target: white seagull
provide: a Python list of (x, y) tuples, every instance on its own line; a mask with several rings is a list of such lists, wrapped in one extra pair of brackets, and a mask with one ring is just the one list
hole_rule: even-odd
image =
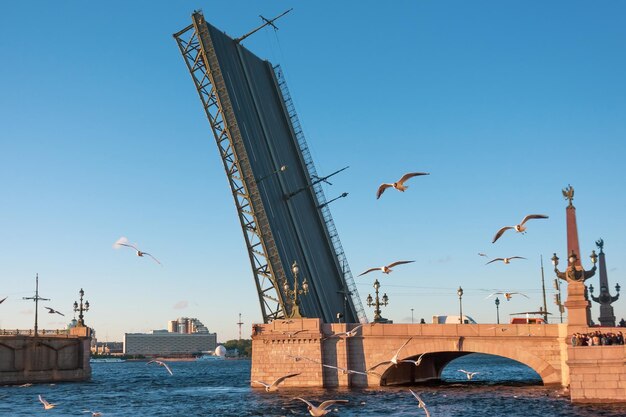
[(409, 173), (402, 176), (397, 182), (391, 183), (384, 183), (380, 185), (377, 191), (377, 199), (379, 199), (386, 189), (393, 187), (399, 191), (403, 192), (409, 187), (405, 185), (404, 186), (404, 182), (413, 177), (418, 176), (429, 175), (429, 173), (417, 172)]
[(286, 379), (300, 375), (300, 373), (294, 373), (292, 374), (288, 374), (281, 377), (280, 377), (270, 384), (266, 383), (262, 381), (251, 381), (254, 383), (260, 384), (264, 386), (266, 391), (269, 392), (273, 392), (278, 390), (278, 386)]
[(319, 406), (315, 406), (310, 402), (300, 397), (295, 398), (307, 404), (307, 408), (309, 412), (312, 416), (317, 417), (323, 416), (327, 414), (333, 410), (328, 409), (331, 405), (336, 404), (344, 404), (350, 402), (347, 400), (329, 400), (322, 402)]
[(393, 364), (393, 365), (397, 366), (399, 362), (398, 359), (399, 354), (402, 349), (413, 339), (409, 338), (398, 350), (395, 354), (390, 360), (381, 362), (369, 368), (367, 371), (368, 372), (378, 367), (379, 366), (389, 363)]
[(380, 378), (382, 376), (381, 375), (377, 373), (370, 370), (365, 372), (364, 372), (353, 370), (348, 369), (325, 364), (322, 364), (323, 367), (335, 369), (339, 370), (344, 375), (351, 374), (355, 374), (367, 376), (371, 374), (376, 376)]
[(62, 316), (64, 316), (64, 314), (58, 311), (53, 309), (54, 308), (47, 307), (43, 307), (47, 309), (48, 309), (48, 313), (51, 314), (58, 314)]
[(103, 413), (94, 411), (88, 410), (84, 410), (81, 412), (86, 413), (91, 413), (92, 417), (99, 417), (103, 415), (101, 414)]
[(490, 261), (486, 263), (486, 265), (497, 261), (503, 261), (505, 265), (506, 264), (509, 264), (512, 259), (526, 259), (526, 258), (518, 256), (512, 256), (514, 257), (496, 258), (495, 258)]
[(148, 365), (152, 363), (155, 363), (160, 366), (163, 366), (171, 376), (173, 373), (167, 364), (161, 361), (157, 360), (152, 360), (146, 363)]
[(492, 243), (495, 243), (502, 235), (506, 230), (511, 229), (515, 229), (515, 231), (519, 233), (523, 233), (526, 231), (526, 227), (524, 225), (528, 220), (535, 219), (547, 219), (548, 217), (547, 215), (535, 214), (532, 214), (525, 216), (521, 223), (514, 226), (506, 226), (500, 229), (496, 234), (493, 239)]
[(328, 339), (334, 337), (353, 337), (357, 335), (357, 331), (364, 325), (362, 324), (361, 324), (348, 331), (336, 333), (325, 338), (326, 339)]
[(427, 417), (430, 417), (430, 414), (425, 404), (419, 396), (419, 395), (410, 389), (409, 390), (412, 394), (418, 401), (418, 408), (423, 408)]
[(459, 369), (458, 371), (466, 374), (468, 380), (472, 380), (473, 376), (480, 373), (481, 372), (472, 372), (466, 371), (462, 369)]
[(419, 356), (417, 360), (406, 359), (399, 361), (402, 363), (413, 363), (416, 367), (420, 366), (423, 356), (429, 352), (424, 352)]
[(518, 292), (505, 292), (499, 291), (501, 292), (495, 292), (486, 297), (485, 299), (487, 299), (495, 295), (504, 295), (504, 296), (508, 302), (511, 299), (514, 294), (518, 294), (523, 296), (527, 298), (529, 298), (528, 296), (522, 293)]
[(367, 274), (367, 273), (379, 270), (386, 274), (388, 274), (393, 271), (390, 269), (398, 265), (415, 262), (414, 260), (410, 261), (398, 261), (391, 263), (391, 264), (379, 267), (371, 268), (365, 271), (357, 276), (361, 276)]
[(150, 257), (156, 262), (161, 265), (162, 265), (160, 261), (158, 260), (152, 255), (150, 253), (144, 252), (140, 250), (135, 246), (129, 243), (128, 242), (127, 238), (123, 237), (122, 237), (116, 241), (113, 246), (113, 247), (117, 249), (121, 246), (129, 247), (135, 250), (137, 256), (142, 257), (146, 255)]
[(296, 334), (307, 331), (306, 329), (301, 329), (303, 330), (291, 331), (283, 331), (280, 333), (288, 335), (290, 338), (295, 336)]
[(54, 404), (50, 403), (44, 399), (40, 394), (38, 397), (40, 402), (43, 404), (45, 410), (49, 410), (53, 408), (59, 404)]
[(381, 377), (381, 375), (372, 371), (363, 372), (335, 366), (326, 364), (314, 359), (300, 356), (296, 356), (288, 354), (286, 356), (293, 358), (297, 361), (305, 360), (322, 365), (324, 367), (339, 370), (343, 375), (352, 374), (358, 374), (367, 376), (371, 374)]

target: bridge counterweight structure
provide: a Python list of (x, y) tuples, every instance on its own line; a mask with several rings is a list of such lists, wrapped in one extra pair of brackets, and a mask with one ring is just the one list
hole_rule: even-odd
[[(237, 42), (207, 23), (201, 13), (193, 12), (191, 25), (174, 35), (207, 115), (226, 171), (243, 232), (265, 323), (289, 316), (294, 307), (288, 295), (295, 284), (289, 267), (295, 260), (300, 267), (300, 277), (308, 280), (310, 292), (299, 299), (303, 315), (332, 322), (338, 313), (343, 313), (348, 322), (367, 320), (340, 242), (285, 82), (280, 69), (257, 57)], [(283, 175), (285, 165), (289, 169)]]

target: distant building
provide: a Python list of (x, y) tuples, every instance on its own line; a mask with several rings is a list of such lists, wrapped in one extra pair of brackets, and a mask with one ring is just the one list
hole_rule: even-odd
[(177, 333), (178, 331), (178, 320), (170, 320), (168, 323), (168, 331), (173, 333)]
[(167, 330), (155, 330), (151, 333), (126, 333), (124, 339), (124, 353), (130, 355), (161, 356), (185, 356), (215, 350), (217, 343), (217, 337), (216, 333), (210, 333), (207, 327), (202, 324), (198, 319), (194, 318), (181, 317), (175, 320), (168, 321), (168, 326)]
[(196, 333), (186, 334), (157, 331), (153, 333), (126, 333), (124, 337), (124, 354), (133, 355), (159, 356), (178, 355), (189, 355), (214, 350), (217, 345), (217, 338), (216, 333)]
[(123, 342), (96, 342), (94, 346), (92, 343), (91, 349), (92, 353), (97, 354), (105, 355), (110, 354), (123, 354)]
[[(209, 333), (209, 330), (197, 318), (193, 318), (181, 317), (176, 320), (176, 332), (185, 334), (196, 333)], [(170, 321), (167, 329), (171, 332), (173, 331), (169, 328), (174, 328), (174, 321)]]

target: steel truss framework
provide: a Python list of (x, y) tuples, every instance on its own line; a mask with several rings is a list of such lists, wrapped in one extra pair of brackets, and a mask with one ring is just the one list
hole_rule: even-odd
[(209, 61), (215, 55), (203, 16), (199, 13), (193, 13), (192, 24), (174, 35), (201, 100), (217, 144), (229, 182), (238, 213), (250, 259), (261, 307), (264, 323), (285, 317), (283, 295), (279, 289), (285, 280), (285, 273), (280, 264), (279, 256), (250, 165), (234, 115), (222, 75), (217, 64)]

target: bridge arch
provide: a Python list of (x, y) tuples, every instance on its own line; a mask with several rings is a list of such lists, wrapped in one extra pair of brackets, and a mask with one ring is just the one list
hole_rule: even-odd
[(453, 360), (471, 353), (480, 353), (508, 358), (527, 366), (538, 374), (544, 385), (561, 384), (560, 370), (553, 367), (548, 361), (532, 352), (527, 346), (509, 343), (505, 344), (492, 341), (466, 339), (462, 337), (455, 340), (449, 339), (445, 340), (439, 339), (423, 340), (415, 339), (401, 351), (399, 358), (415, 360), (423, 354), (420, 366), (416, 367), (410, 363), (402, 363), (397, 366), (390, 364), (378, 367), (377, 371), (380, 375), (380, 385), (395, 385), (408, 384), (433, 380), (440, 380), (442, 372), (446, 365)]

